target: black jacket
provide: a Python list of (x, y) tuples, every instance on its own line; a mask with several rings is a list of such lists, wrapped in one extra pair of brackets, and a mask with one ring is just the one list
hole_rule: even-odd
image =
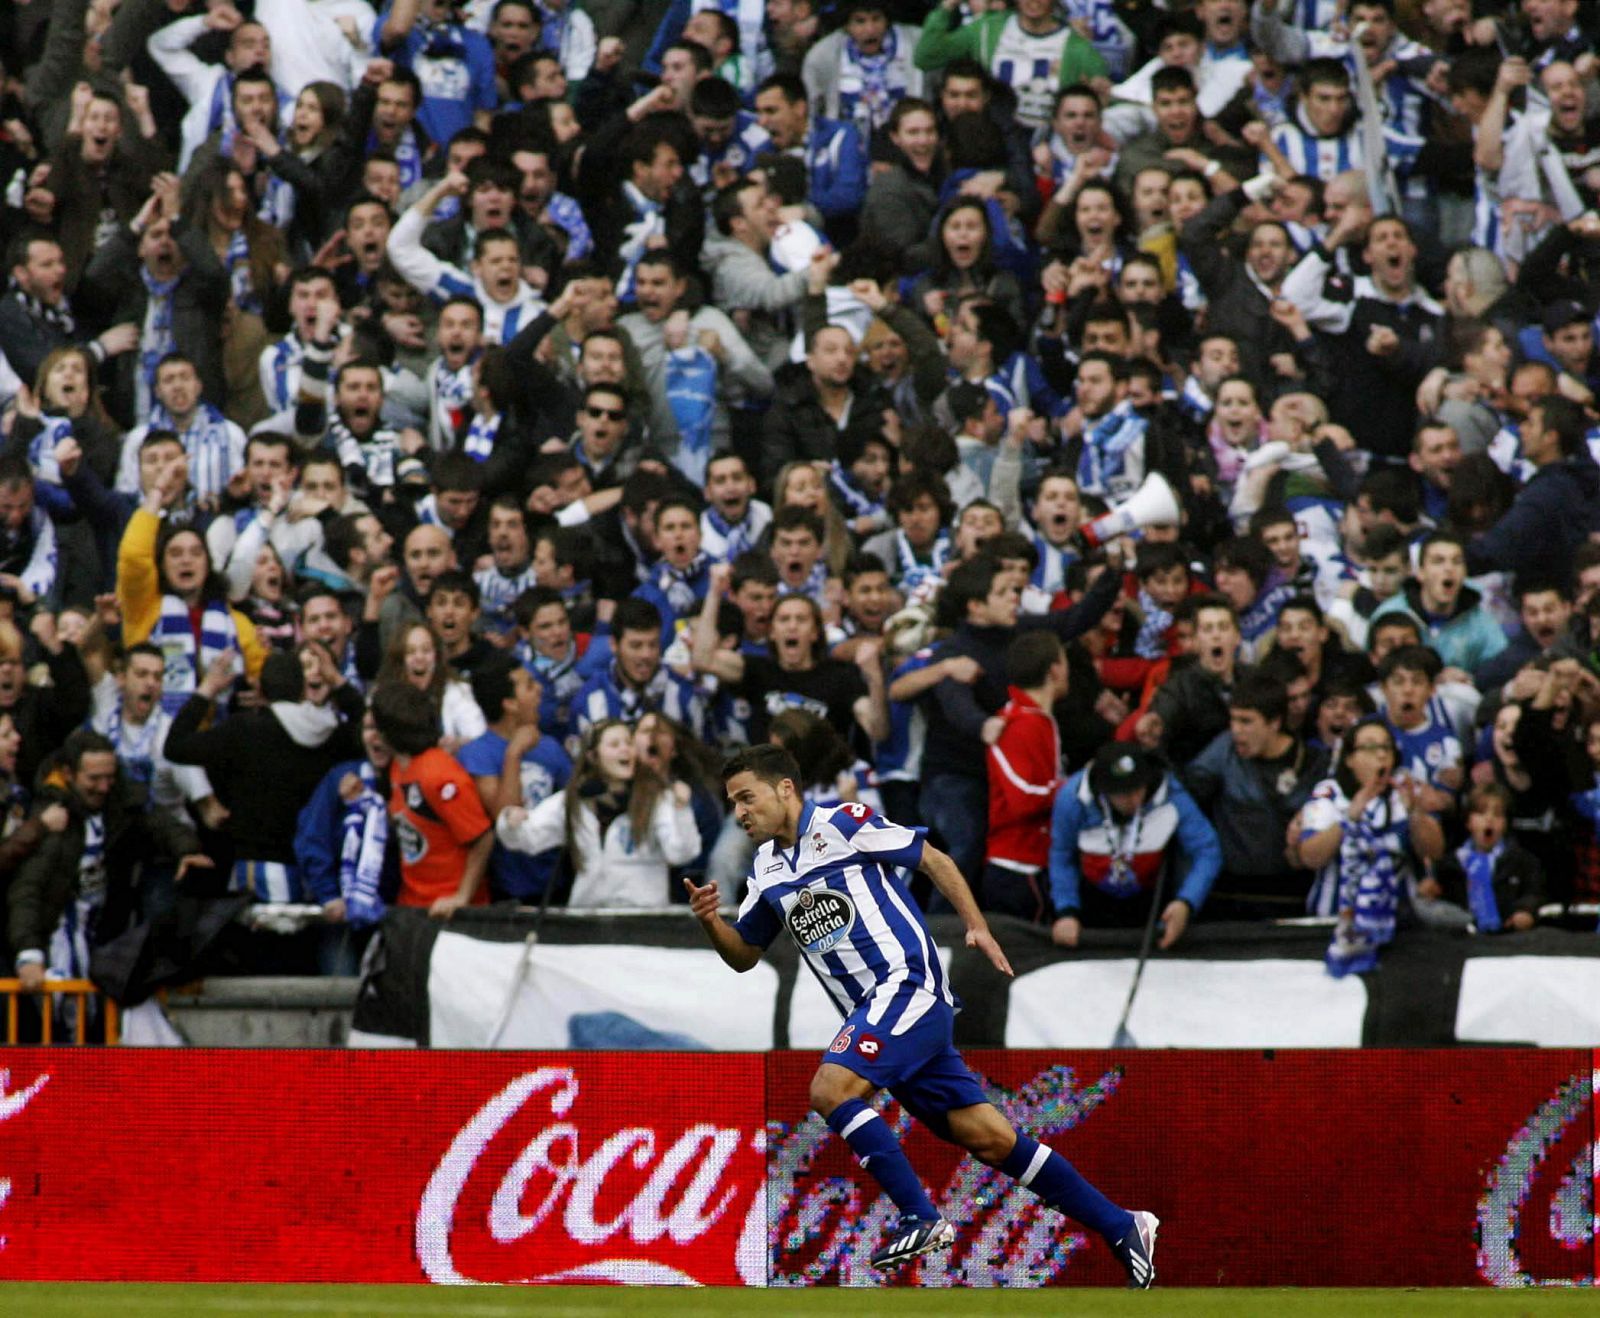
[(1271, 319), (1269, 298), (1250, 273), (1243, 260), (1230, 249), (1227, 236), (1247, 200), (1241, 188), (1216, 197), (1181, 229), (1180, 246), (1207, 298), (1206, 331), (1231, 336), (1238, 344), (1241, 372), (1263, 387), (1273, 383), (1268, 361), (1273, 354), (1293, 351), (1293, 342), (1286, 330)]
[(1164, 725), (1164, 750), (1171, 764), (1179, 766), (1189, 763), (1219, 735), (1229, 729), (1228, 689), (1221, 680), (1192, 659), (1180, 665), (1175, 662), (1169, 679), (1154, 696), (1150, 710), (1160, 717)]
[(333, 698), (344, 720), (323, 744), (312, 748), (297, 743), (269, 708), (240, 711), (209, 730), (202, 726), (212, 711), (212, 702), (200, 695), (191, 696), (173, 719), (164, 751), (171, 762), (204, 767), (218, 798), (231, 812), (226, 827), (234, 842), (236, 858), (295, 864), (293, 842), (299, 814), (327, 772), (340, 761), (360, 756), (361, 696), (348, 684), (338, 689)]
[[(172, 297), (172, 329), (177, 350), (195, 362), (205, 400), (221, 410), (228, 402), (220, 327), (230, 294), (227, 272), (215, 255), (205, 234), (180, 220), (175, 227), (175, 239), (188, 264)], [(138, 240), (127, 226), (122, 226), (98, 249), (89, 264), (85, 284), (104, 307), (107, 325), (128, 322), (143, 326), (149, 302), (137, 254)], [(125, 420), (131, 420), (140, 353), (134, 351), (115, 358), (111, 365), (113, 410)]]
[[(1542, 866), (1537, 858), (1514, 839), (1507, 837), (1503, 852), (1493, 869), (1493, 885), (1496, 904), (1503, 925), (1515, 913), (1524, 912), (1536, 918), (1545, 898), (1546, 885)], [(1434, 866), (1434, 876), (1444, 889), (1444, 899), (1470, 910), (1466, 872), (1454, 851), (1448, 851)]]
[(1474, 574), (1500, 570), (1556, 582), (1570, 579), (1573, 553), (1600, 527), (1600, 468), (1584, 453), (1541, 467), (1518, 493), (1511, 507), (1488, 530), (1473, 538), (1467, 546), (1467, 570)]
[(851, 382), (852, 399), (846, 424), (842, 431), (822, 405), (818, 390), (805, 362), (787, 364), (777, 371), (773, 403), (765, 417), (761, 454), (761, 480), (772, 482), (784, 465), (792, 461), (834, 461), (842, 435), (859, 439), (882, 434), (884, 409), (893, 406), (888, 395), (867, 372), (858, 370)]
[[(64, 771), (52, 770), (43, 781), (35, 799), (35, 815), (49, 804), (65, 804), (71, 817), (63, 833), (46, 833), (36, 849), (21, 863), (8, 890), (8, 935), (12, 957), (26, 950), (48, 951), (50, 938), (65, 910), (78, 894), (80, 860), (84, 849), (87, 813), (81, 800), (71, 791)], [(176, 858), (199, 850), (197, 836), (166, 812), (147, 810), (144, 789), (118, 772), (116, 783), (104, 808), (106, 895), (95, 929), (95, 942), (103, 942), (125, 929), (135, 914), (134, 866), (156, 855)]]
[(51, 676), (51, 686), (26, 686), (11, 707), (0, 706), (0, 715), (9, 715), (21, 737), (16, 776), (17, 782), (32, 783), (42, 764), (70, 733), (82, 724), (90, 714), (91, 695), (88, 676), (77, 648), (70, 644), (63, 644), (58, 655), (45, 650), (41, 656)]

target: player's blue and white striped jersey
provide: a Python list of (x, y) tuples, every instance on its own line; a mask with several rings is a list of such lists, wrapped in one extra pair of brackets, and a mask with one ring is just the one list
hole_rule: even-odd
[(935, 947), (916, 903), (895, 872), (896, 867), (915, 868), (922, 858), (925, 830), (893, 824), (857, 802), (824, 809), (807, 803), (801, 813), (795, 847), (784, 849), (771, 840), (757, 850), (746, 895), (734, 927), (747, 944), (765, 948), (785, 927), (843, 1016), (866, 1004), (869, 1022), (900, 1036), (937, 1006), (956, 1007)]

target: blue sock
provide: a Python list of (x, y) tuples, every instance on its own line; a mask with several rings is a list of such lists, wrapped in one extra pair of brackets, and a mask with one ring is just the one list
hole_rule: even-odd
[(904, 1215), (930, 1221), (940, 1217), (894, 1133), (875, 1110), (861, 1100), (850, 1099), (839, 1105), (826, 1119), (829, 1128), (847, 1142), (863, 1168), (869, 1172)]
[(1112, 1203), (1092, 1185), (1059, 1153), (1018, 1131), (1014, 1148), (1001, 1165), (1000, 1170), (1037, 1195), (1049, 1206), (1090, 1228), (1114, 1245), (1134, 1226), (1132, 1214)]

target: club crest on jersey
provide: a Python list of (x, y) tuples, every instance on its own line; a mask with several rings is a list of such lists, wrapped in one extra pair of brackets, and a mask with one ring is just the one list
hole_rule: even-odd
[(801, 891), (786, 913), (789, 930), (796, 943), (805, 951), (812, 953), (826, 953), (846, 939), (855, 922), (856, 912), (854, 904), (847, 895), (822, 888), (808, 888)]
[(813, 844), (815, 852), (819, 856), (826, 852), (828, 844), (824, 836), (820, 831), (813, 835)]

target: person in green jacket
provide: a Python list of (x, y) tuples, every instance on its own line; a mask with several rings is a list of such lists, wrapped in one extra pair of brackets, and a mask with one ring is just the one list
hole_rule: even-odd
[(955, 14), (963, 0), (945, 0), (928, 15), (913, 56), (917, 68), (927, 71), (941, 69), (955, 59), (966, 57), (978, 60), (996, 80), (1010, 87), (1017, 98), (1016, 120), (1034, 130), (1048, 123), (1056, 91), (1071, 84), (1107, 79), (1108, 70), (1098, 50), (1069, 23), (1056, 0), (1017, 0), (1015, 11), (992, 11), (961, 27)]

